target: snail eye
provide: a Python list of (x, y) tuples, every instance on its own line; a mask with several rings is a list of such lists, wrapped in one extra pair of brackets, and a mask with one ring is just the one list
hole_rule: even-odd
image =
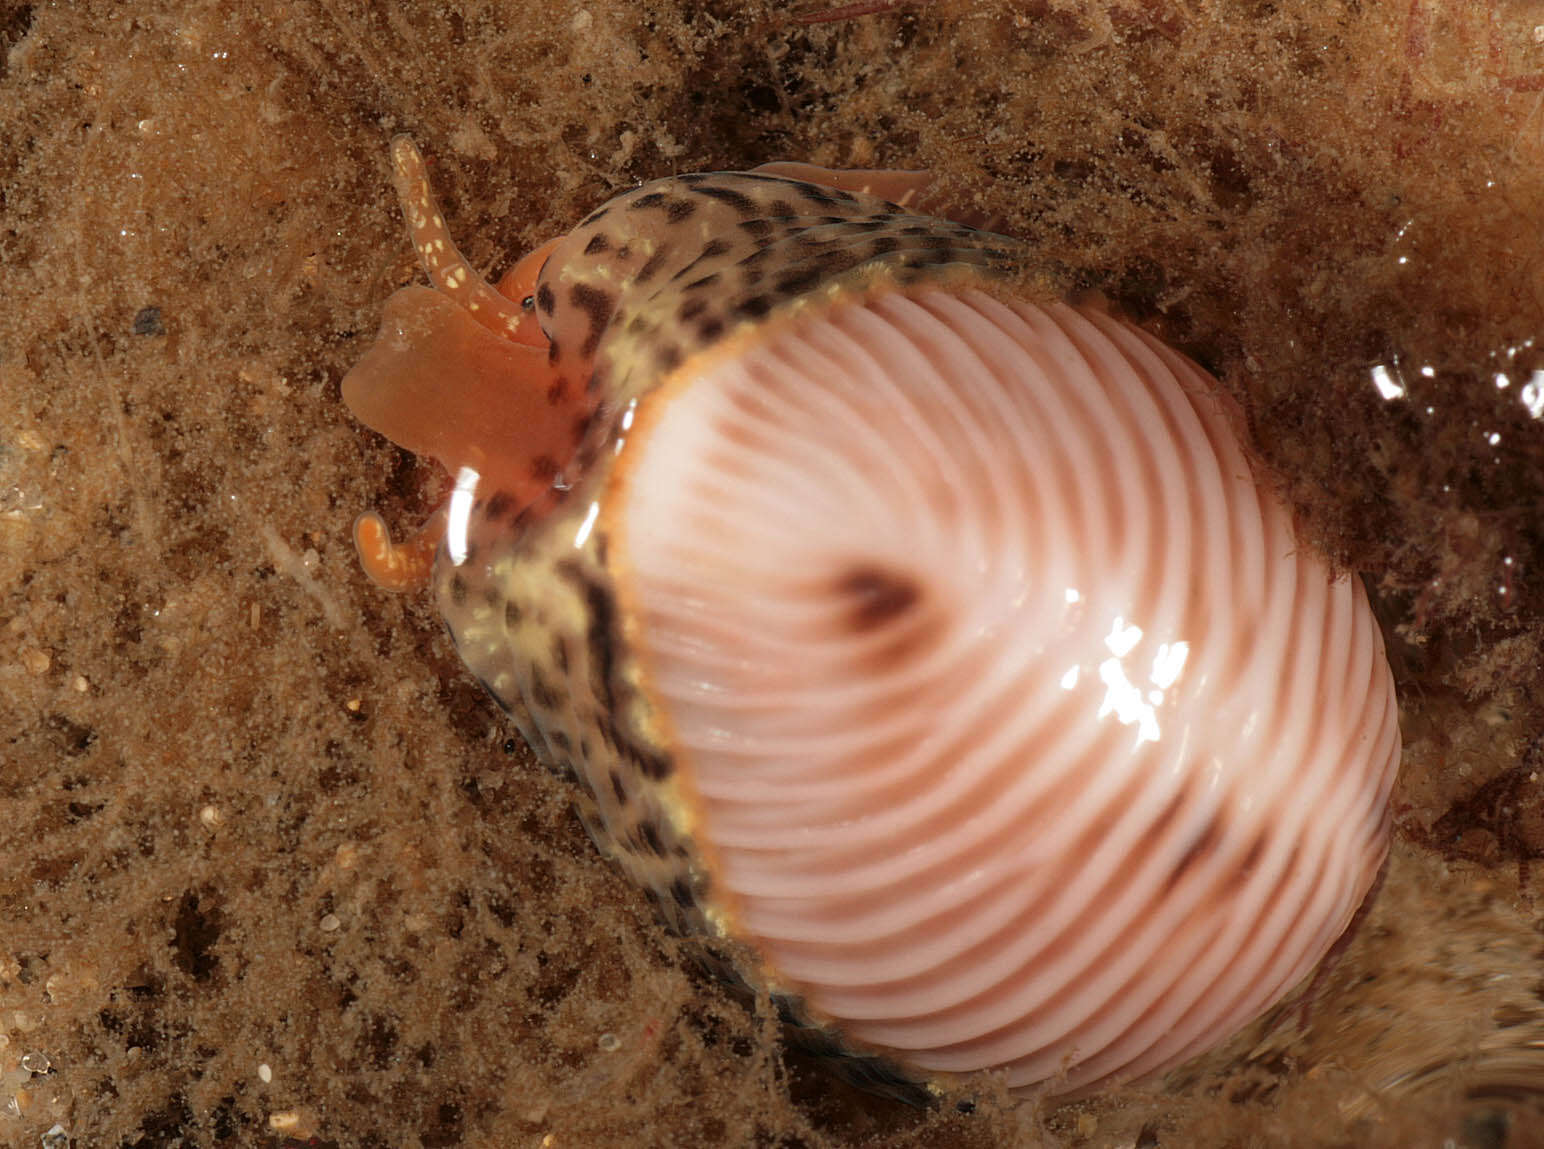
[(521, 301), (520, 306), (526, 312), (532, 312), (535, 308), (535, 298), (534, 294), (527, 294)]

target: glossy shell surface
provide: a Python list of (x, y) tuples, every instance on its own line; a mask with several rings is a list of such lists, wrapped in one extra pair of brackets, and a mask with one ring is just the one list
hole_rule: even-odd
[(1346, 927), (1382, 862), (1399, 737), (1393, 683), (1362, 587), (1295, 543), (1287, 510), (1254, 480), (1230, 409), (1201, 369), (1135, 327), (1101, 312), (1035, 299), (1012, 279), (1015, 243), (840, 188), (752, 173), (678, 177), (638, 187), (593, 215), (548, 254), (530, 297), (565, 385), (589, 396), (581, 434), (538, 499), (520, 499), (461, 466), (436, 577), (438, 599), (463, 656), (545, 758), (583, 782), (591, 827), (680, 931), (745, 942), (752, 954), (722, 971), (773, 993), (812, 1044), (847, 1054), (854, 1077), (916, 1101), (928, 1079), (992, 1069), (1018, 1089), (1072, 1090), (1158, 1071), (1224, 1038), (1300, 981)]

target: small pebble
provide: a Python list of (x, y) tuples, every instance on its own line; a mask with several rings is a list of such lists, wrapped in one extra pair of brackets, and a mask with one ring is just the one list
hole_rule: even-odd
[(66, 1129), (60, 1124), (56, 1124), (40, 1136), (42, 1149), (68, 1149), (70, 1138)]
[(260, 1080), (265, 1084), (271, 1083), (273, 1078), (273, 1072), (269, 1064), (263, 1063), (258, 1066), (257, 1073)]
[(158, 336), (167, 334), (161, 319), (161, 313), (159, 307), (149, 306), (140, 310), (134, 317), (132, 329), (135, 335), (144, 336)]
[(324, 932), (332, 932), (339, 929), (341, 922), (337, 915), (329, 913), (321, 918), (319, 924), (320, 929)]
[(607, 1052), (614, 1052), (620, 1048), (622, 1043), (618, 1037), (612, 1033), (608, 1032), (602, 1034), (598, 1040), (598, 1045), (601, 1050)]
[(49, 1058), (43, 1053), (34, 1051), (24, 1054), (20, 1060), (20, 1065), (23, 1070), (35, 1074), (43, 1074), (48, 1072), (51, 1066)]

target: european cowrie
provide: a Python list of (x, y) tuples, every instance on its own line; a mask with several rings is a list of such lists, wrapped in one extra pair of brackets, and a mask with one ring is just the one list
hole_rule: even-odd
[(412, 545), (393, 546), (377, 516), (362, 517), (357, 535), (367, 570), (386, 585), (411, 585), (434, 557), (434, 591), (462, 655), (543, 759), (581, 782), (587, 823), (679, 932), (744, 944), (702, 949), (721, 974), (775, 995), (795, 1034), (866, 1086), (915, 1102), (955, 1075), (995, 1071), (1015, 1090), (1065, 1093), (1157, 1072), (1217, 1043), (1287, 993), (1325, 955), (1364, 898), (1387, 850), (1388, 797), (1401, 749), (1393, 681), (1363, 588), (1295, 541), (1288, 510), (1252, 476), (1232, 412), (1208, 374), (1148, 334), (1108, 313), (1038, 299), (1021, 287), (1017, 241), (911, 210), (929, 191), (923, 173), (841, 172), (791, 165), (659, 179), (621, 194), (490, 286), (457, 253), (412, 143), (400, 138), (392, 150), (405, 216), (434, 288), (405, 287), (388, 301), (380, 337), (343, 384), (348, 406), (371, 428), (444, 464), (455, 485), (441, 513)]

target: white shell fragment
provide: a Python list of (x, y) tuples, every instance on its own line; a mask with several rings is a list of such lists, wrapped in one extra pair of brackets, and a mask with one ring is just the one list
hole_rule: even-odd
[(1142, 331), (1101, 313), (935, 290), (882, 293), (773, 326), (732, 356), (711, 357), (644, 399), (614, 528), (618, 574), (650, 693), (668, 731), (715, 903), (732, 933), (755, 944), (770, 977), (855, 1039), (925, 1073), (1002, 1070), (1011, 1086), (1065, 1091), (1160, 1070), (1218, 1042), (1281, 997), (1323, 957), (1363, 899), (1386, 851), (1387, 801), (1400, 750), (1393, 682), (1363, 588), (1295, 542), (1287, 509), (1256, 484), (1214, 380)]

